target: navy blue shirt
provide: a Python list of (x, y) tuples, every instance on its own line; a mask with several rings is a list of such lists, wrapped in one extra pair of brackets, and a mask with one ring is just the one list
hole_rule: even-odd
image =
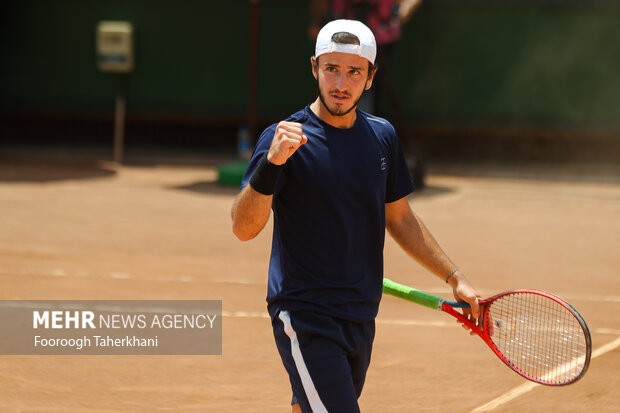
[[(361, 322), (375, 319), (382, 292), (383, 264), (383, 252), (385, 233), (385, 203), (393, 202), (411, 193), (414, 188), (398, 139), (392, 125), (384, 119), (372, 116), (358, 110), (355, 124), (349, 129), (336, 128), (321, 121), (308, 106), (286, 120), (301, 123), (303, 132), (309, 140), (288, 159), (281, 173), (273, 200), (274, 224), (267, 299), (270, 316), (275, 317), (280, 310), (307, 310), (325, 313), (348, 320)], [(269, 150), (277, 124), (267, 128), (260, 136), (248, 168), (242, 181), (242, 188), (247, 184), (260, 158)]]

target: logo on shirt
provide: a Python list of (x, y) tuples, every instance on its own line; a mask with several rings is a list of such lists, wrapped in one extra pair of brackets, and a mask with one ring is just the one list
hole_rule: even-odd
[(382, 171), (387, 169), (387, 164), (386, 159), (387, 158), (383, 157), (380, 159), (381, 163), (380, 166)]

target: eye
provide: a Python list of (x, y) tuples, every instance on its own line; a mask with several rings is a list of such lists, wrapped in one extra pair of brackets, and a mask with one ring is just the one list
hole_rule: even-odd
[(338, 70), (333, 66), (326, 66), (325, 69), (325, 71), (330, 72), (335, 72)]

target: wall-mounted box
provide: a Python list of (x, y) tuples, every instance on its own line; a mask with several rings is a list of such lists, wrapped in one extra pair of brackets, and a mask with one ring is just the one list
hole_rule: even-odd
[(132, 71), (134, 66), (134, 50), (133, 27), (131, 23), (120, 21), (102, 21), (97, 25), (96, 36), (96, 42), (97, 60), (99, 69), (104, 72), (121, 73), (128, 73)]

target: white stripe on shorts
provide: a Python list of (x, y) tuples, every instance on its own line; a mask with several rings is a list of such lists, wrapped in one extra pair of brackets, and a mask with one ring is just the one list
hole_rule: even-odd
[(285, 332), (291, 341), (291, 352), (301, 380), (307, 398), (314, 413), (328, 413), (320, 398), (308, 371), (302, 355), (296, 333), (293, 328), (290, 321), (290, 314), (286, 311), (280, 311), (279, 316), (283, 323)]

